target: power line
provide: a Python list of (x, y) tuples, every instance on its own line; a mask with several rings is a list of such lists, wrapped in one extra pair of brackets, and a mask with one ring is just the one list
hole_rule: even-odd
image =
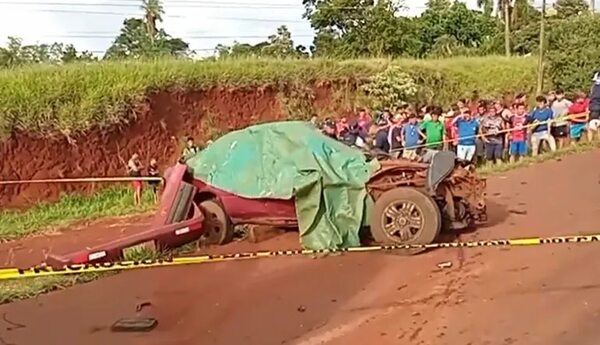
[[(163, 7), (174, 8), (242, 8), (246, 9), (250, 8), (265, 9), (304, 9), (304, 5), (265, 3), (250, 3), (228, 2), (206, 2), (202, 3), (194, 2), (183, 2), (179, 3), (175, 2), (164, 3)], [(23, 1), (1, 1), (0, 5), (23, 6), (67, 6), (71, 7), (75, 6), (88, 7), (118, 7), (141, 8), (142, 4), (141, 2), (135, 3), (81, 3), (57, 2)], [(343, 8), (356, 9), (360, 7), (336, 7), (339, 8)]]
[[(177, 35), (180, 36), (185, 36), (182, 38), (189, 39), (221, 39), (238, 38), (242, 39), (261, 38), (267, 39), (269, 35), (270, 37), (273, 33), (269, 34), (261, 35), (223, 35), (219, 36), (201, 35)], [(120, 33), (116, 33), (111, 35), (81, 35), (71, 34), (49, 35), (44, 35), (41, 37), (64, 38), (116, 38)], [(315, 35), (309, 34), (292, 34), (293, 37), (312, 37)]]

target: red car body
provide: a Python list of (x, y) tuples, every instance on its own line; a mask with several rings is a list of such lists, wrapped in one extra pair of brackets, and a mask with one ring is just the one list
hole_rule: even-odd
[(293, 199), (253, 198), (248, 198), (237, 195), (218, 188), (194, 177), (190, 182), (198, 188), (197, 197), (201, 200), (215, 197), (222, 204), (223, 208), (234, 224), (244, 223), (253, 224), (261, 224), (285, 226), (293, 226), (297, 225), (295, 202)]

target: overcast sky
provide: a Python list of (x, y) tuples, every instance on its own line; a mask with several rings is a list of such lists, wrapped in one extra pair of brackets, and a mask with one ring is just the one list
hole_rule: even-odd
[[(210, 54), (218, 43), (231, 44), (234, 40), (247, 43), (258, 43), (274, 32), (279, 25), (287, 25), (292, 32), (295, 43), (311, 46), (313, 32), (308, 23), (302, 19), (303, 8), (300, 0), (164, 0), (165, 17), (162, 26), (168, 33), (176, 37), (180, 37), (190, 43), (191, 48), (203, 55)], [(0, 0), (0, 40), (5, 41), (7, 36), (17, 36), (22, 38), (26, 44), (39, 43), (61, 42), (74, 44), (79, 50), (89, 50), (100, 54), (107, 49), (118, 32), (124, 19), (131, 16), (139, 16), (142, 12), (139, 8), (142, 0)], [(407, 15), (417, 15), (424, 10), (425, 0), (406, 0), (405, 5), (409, 8), (403, 13)], [(476, 0), (467, 0), (467, 5), (471, 8), (475, 8)]]

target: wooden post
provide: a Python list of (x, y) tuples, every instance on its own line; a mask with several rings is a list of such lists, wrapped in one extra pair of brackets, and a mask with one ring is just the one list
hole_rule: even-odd
[(540, 26), (539, 43), (538, 71), (537, 80), (537, 86), (536, 90), (538, 95), (542, 92), (543, 88), (544, 72), (544, 53), (545, 45), (544, 43), (545, 37), (544, 33), (545, 29), (545, 20), (546, 0), (542, 0), (542, 5)]

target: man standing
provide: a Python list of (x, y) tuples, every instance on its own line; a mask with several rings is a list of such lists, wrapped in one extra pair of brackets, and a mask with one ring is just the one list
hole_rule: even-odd
[(557, 89), (554, 95), (555, 99), (551, 104), (551, 109), (553, 113), (553, 117), (555, 121), (552, 125), (551, 133), (557, 142), (557, 148), (560, 149), (564, 147), (568, 143), (569, 137), (569, 132), (567, 116), (569, 107), (572, 105), (572, 102), (565, 98), (564, 92), (560, 89)]
[(439, 120), (442, 115), (442, 109), (439, 107), (435, 107), (430, 112), (431, 120), (425, 120), (422, 122), (420, 127), (423, 132), (421, 134), (425, 139), (427, 149), (436, 150), (440, 150), (445, 149), (447, 145), (446, 145), (444, 141), (445, 129), (445, 125)]
[(531, 139), (532, 149), (532, 155), (537, 156), (539, 152), (539, 147), (542, 140), (546, 140), (552, 152), (556, 151), (556, 143), (554, 138), (550, 133), (550, 125), (549, 121), (551, 121), (553, 117), (553, 112), (547, 105), (546, 97), (539, 95), (541, 96), (536, 97), (537, 107), (532, 111), (528, 117), (528, 123), (534, 124), (539, 123), (538, 125), (533, 127)]
[(462, 114), (458, 116), (454, 119), (454, 124), (457, 128), (458, 139), (457, 154), (457, 158), (461, 160), (471, 162), (475, 154), (476, 148), (476, 137), (479, 131), (479, 123), (473, 118), (469, 109), (464, 109)]
[(503, 146), (503, 139), (504, 135), (502, 131), (505, 127), (505, 122), (500, 113), (494, 111), (484, 115), (481, 121), (481, 128), (483, 135), (482, 139), (485, 143), (486, 159), (492, 163), (499, 164), (502, 162)]
[(589, 113), (589, 119), (587, 131), (587, 136), (589, 143), (593, 140), (595, 132), (597, 138), (600, 138), (600, 71), (597, 71), (594, 75), (594, 83), (591, 90), (590, 94)]

